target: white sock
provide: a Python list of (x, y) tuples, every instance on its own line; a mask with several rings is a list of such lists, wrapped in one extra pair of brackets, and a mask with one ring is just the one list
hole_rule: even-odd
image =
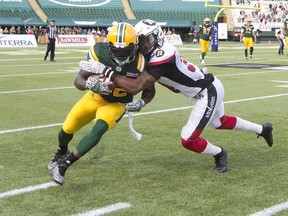
[(208, 142), (206, 147), (205, 150), (200, 154), (209, 154), (216, 155), (222, 151), (223, 150), (219, 147), (214, 145), (207, 141)]
[(235, 128), (234, 126), (234, 130), (238, 130), (245, 131), (254, 132), (258, 134), (260, 134), (261, 133), (263, 128), (262, 129), (262, 125), (256, 124), (245, 120), (238, 117), (235, 118), (237, 118), (237, 122)]

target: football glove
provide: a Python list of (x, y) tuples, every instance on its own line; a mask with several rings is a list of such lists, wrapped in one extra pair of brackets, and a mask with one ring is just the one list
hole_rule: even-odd
[(145, 105), (145, 103), (143, 99), (139, 99), (135, 100), (132, 102), (126, 104), (126, 110), (129, 112), (139, 112)]
[(100, 80), (100, 76), (91, 76), (87, 79), (86, 84), (86, 88), (92, 91), (101, 95), (108, 95), (113, 91), (108, 88), (108, 86), (113, 82), (101, 82)]
[(98, 61), (90, 60), (88, 61), (80, 61), (79, 63), (79, 67), (80, 65), (81, 69), (89, 72), (97, 74), (101, 74), (108, 69), (110, 68), (105, 66), (105, 65)]

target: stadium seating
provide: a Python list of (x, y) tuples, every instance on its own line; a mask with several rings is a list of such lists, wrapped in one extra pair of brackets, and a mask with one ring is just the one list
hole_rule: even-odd
[[(211, 9), (209, 8), (204, 8), (204, 1), (190, 1), (172, 0), (158, 1), (156, 0), (152, 1), (148, 1), (130, 0), (131, 7), (137, 19), (143, 19), (147, 18), (155, 20), (188, 20), (191, 22), (195, 21), (197, 24), (201, 24), (205, 17), (213, 18), (213, 15), (210, 13)], [(219, 0), (217, 0), (213, 3), (219, 4)]]
[(45, 0), (37, 0), (40, 6), (49, 18), (64, 18), (87, 19), (109, 19), (113, 18), (120, 19), (127, 19), (126, 15), (125, 14), (120, 0), (114, 0), (103, 5), (97, 6), (99, 5), (94, 5), (90, 3), (91, 6), (87, 7), (87, 4), (85, 7), (85, 2), (81, 3), (80, 5), (76, 3), (77, 7), (72, 4), (57, 4), (53, 2)]
[(32, 17), (37, 18), (38, 18), (37, 14), (36, 14), (27, 1), (10, 1), (12, 2), (6, 1), (0, 1), (0, 17), (3, 18), (20, 18), (23, 20), (25, 20)]

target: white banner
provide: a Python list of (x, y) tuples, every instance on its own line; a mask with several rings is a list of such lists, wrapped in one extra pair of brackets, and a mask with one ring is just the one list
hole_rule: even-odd
[(218, 23), (218, 39), (223, 39), (227, 40), (228, 38), (227, 27), (227, 23)]
[(92, 46), (95, 44), (94, 37), (93, 35), (58, 35), (58, 39), (56, 41), (56, 47), (77, 46)]
[(9, 35), (4, 34), (0, 35), (0, 48), (3, 47), (37, 47), (37, 43), (34, 35), (27, 35), (15, 34)]
[(174, 45), (183, 45), (183, 43), (181, 39), (180, 35), (176, 34), (171, 34), (173, 35), (164, 35), (166, 39), (167, 40)]

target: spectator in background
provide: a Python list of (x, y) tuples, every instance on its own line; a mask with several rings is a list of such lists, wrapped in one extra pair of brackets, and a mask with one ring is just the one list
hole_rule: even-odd
[(5, 27), (3, 31), (3, 34), (9, 34), (10, 32), (9, 33), (8, 27)]
[(9, 31), (10, 31), (10, 34), (16, 34), (15, 26), (12, 26)]
[(16, 30), (16, 34), (22, 34), (22, 31), (21, 26), (18, 26)]
[(54, 58), (55, 56), (55, 43), (56, 39), (58, 36), (57, 31), (57, 27), (55, 25), (55, 20), (51, 20), (50, 24), (47, 28), (46, 31), (46, 35), (47, 49), (44, 58), (45, 62), (47, 58), (50, 52), (51, 52), (50, 57), (50, 62), (55, 62)]

